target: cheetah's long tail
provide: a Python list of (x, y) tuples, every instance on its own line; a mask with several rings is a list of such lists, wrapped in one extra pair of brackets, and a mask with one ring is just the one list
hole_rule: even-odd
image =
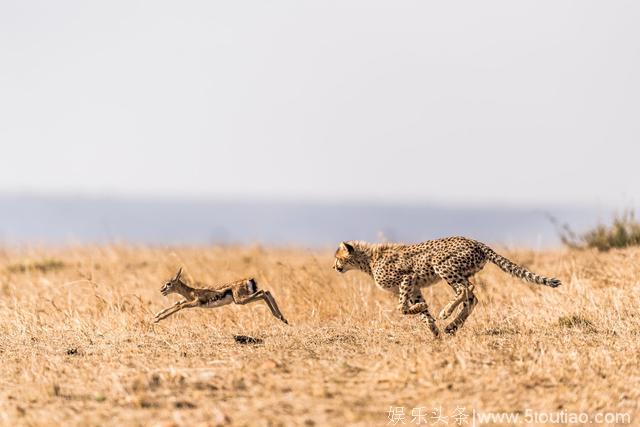
[(505, 272), (510, 274), (525, 281), (533, 283), (552, 287), (552, 289), (561, 285), (561, 280), (554, 278), (549, 278), (541, 276), (529, 271), (523, 267), (516, 264), (504, 257), (498, 254), (494, 250), (483, 244), (481, 244), (483, 251), (491, 262), (492, 262)]

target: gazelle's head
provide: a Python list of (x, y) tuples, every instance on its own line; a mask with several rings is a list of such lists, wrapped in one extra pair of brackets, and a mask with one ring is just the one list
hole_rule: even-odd
[(342, 242), (336, 251), (335, 256), (334, 264), (333, 268), (338, 272), (343, 273), (354, 268), (358, 268), (355, 257), (355, 249), (353, 245), (347, 242)]
[(166, 296), (172, 293), (177, 293), (179, 288), (184, 285), (180, 278), (182, 271), (182, 266), (180, 268), (174, 277), (165, 283), (160, 290), (163, 296)]

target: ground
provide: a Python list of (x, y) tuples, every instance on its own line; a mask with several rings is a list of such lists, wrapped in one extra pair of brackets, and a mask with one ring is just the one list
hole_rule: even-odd
[[(332, 252), (254, 247), (160, 248), (134, 247), (78, 247), (74, 248), (0, 249), (0, 422), (4, 425), (319, 425), (446, 425), (458, 425), (487, 412), (505, 412), (521, 417), (537, 415), (544, 424), (548, 416), (586, 412), (591, 419), (605, 413), (628, 414), (617, 422), (640, 424), (640, 249), (606, 252), (563, 250), (541, 252), (495, 249), (537, 273), (560, 278), (564, 284), (556, 289), (523, 283), (489, 264), (475, 279), (479, 306), (456, 336), (435, 340), (418, 318), (400, 315), (393, 297), (374, 287), (370, 278), (356, 271), (341, 275), (332, 270)], [(178, 296), (162, 297), (158, 289), (182, 265), (187, 279), (213, 284), (252, 275), (272, 293), (290, 323), (289, 327), (273, 317), (262, 302), (244, 306), (185, 310), (155, 325), (151, 321), (154, 313), (176, 301)], [(435, 313), (452, 297), (449, 287), (441, 283), (424, 292)], [(242, 345), (233, 340), (238, 333), (262, 340)]]

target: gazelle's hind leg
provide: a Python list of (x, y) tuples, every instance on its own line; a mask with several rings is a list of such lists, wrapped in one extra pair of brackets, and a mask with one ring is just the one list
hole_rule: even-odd
[(282, 321), (286, 324), (288, 324), (288, 322), (284, 317), (281, 312), (275, 300), (269, 291), (265, 291), (264, 293), (265, 297), (265, 301), (269, 307), (273, 315)]
[(234, 295), (234, 303), (242, 305), (247, 304), (255, 301), (262, 300), (266, 303), (273, 315), (284, 323), (288, 324), (288, 321), (284, 317), (280, 311), (274, 299), (269, 291), (259, 290), (254, 293), (248, 296), (244, 296)]

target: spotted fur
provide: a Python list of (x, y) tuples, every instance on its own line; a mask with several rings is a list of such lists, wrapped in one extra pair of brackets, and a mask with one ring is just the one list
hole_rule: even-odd
[(399, 308), (403, 314), (411, 315), (419, 314), (435, 336), (439, 336), (439, 331), (422, 295), (421, 288), (430, 286), (442, 279), (454, 290), (455, 296), (439, 313), (440, 319), (447, 319), (461, 303), (462, 308), (454, 320), (445, 327), (445, 333), (453, 333), (462, 326), (473, 310), (478, 301), (473, 291), (475, 287), (469, 282), (469, 278), (482, 269), (489, 260), (494, 263), (503, 271), (528, 282), (554, 287), (560, 286), (561, 282), (557, 279), (544, 277), (531, 272), (500, 255), (483, 243), (463, 237), (449, 237), (411, 245), (405, 245), (392, 243), (376, 244), (357, 241), (342, 242), (335, 254), (334, 269), (341, 273), (354, 269), (360, 270), (372, 276), (378, 287), (399, 294)]

